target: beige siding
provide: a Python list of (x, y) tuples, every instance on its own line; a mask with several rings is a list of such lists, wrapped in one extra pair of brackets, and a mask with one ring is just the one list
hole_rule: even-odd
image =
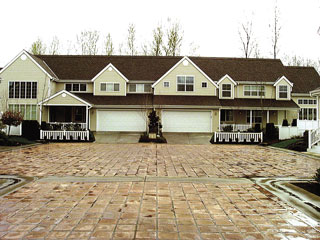
[(84, 105), (84, 103), (83, 103), (77, 99), (67, 94), (66, 95), (64, 98), (61, 93), (59, 95), (51, 99), (43, 104), (44, 105), (56, 105), (54, 104), (61, 105)]
[[(22, 60), (19, 56), (13, 63), (0, 74), (0, 76), (2, 79), (0, 86), (1, 104), (1, 111), (6, 110), (7, 104), (36, 104), (41, 101), (47, 98), (49, 94), (48, 88), (50, 83), (50, 79), (32, 60), (27, 57), (27, 60)], [(38, 85), (37, 99), (8, 99), (8, 81), (36, 81)], [(38, 111), (38, 115), (37, 119), (39, 120), (39, 109)]]
[(315, 100), (318, 98), (314, 97), (308, 97), (310, 96), (304, 97), (297, 97), (295, 96), (290, 98), (297, 104), (298, 105), (299, 105), (300, 108), (316, 108), (317, 106), (317, 104), (298, 104), (298, 101), (300, 99), (311, 99)]
[[(237, 97), (237, 92), (235, 88), (234, 83), (232, 83), (232, 82), (228, 77), (224, 77), (224, 78), (219, 84), (219, 98), (228, 99), (238, 98)], [(231, 84), (231, 97), (222, 97), (222, 84)]]
[(97, 110), (94, 108), (92, 108), (88, 111), (90, 111), (90, 125), (89, 129), (92, 131), (96, 131), (96, 118)]
[[(199, 95), (216, 96), (216, 87), (198, 70), (190, 63), (186, 66), (184, 66), (182, 62), (174, 69), (154, 87), (154, 94), (157, 95)], [(192, 92), (178, 92), (177, 89), (177, 76), (179, 75), (190, 75), (194, 76), (194, 91)], [(165, 88), (163, 85), (164, 80), (170, 83), (170, 86)], [(203, 83), (201, 82), (207, 82), (207, 88), (202, 88), (201, 84)]]
[[(245, 85), (240, 84), (235, 87), (236, 89), (236, 97), (239, 98), (243, 98), (258, 99), (262, 98), (269, 99), (275, 99), (276, 95), (276, 88), (272, 85), (264, 85), (265, 87), (265, 96), (262, 97), (258, 96), (244, 96), (244, 86), (248, 86), (252, 84), (243, 84)], [(263, 85), (262, 83), (261, 85)]]
[[(124, 78), (113, 69), (110, 72), (107, 68), (94, 82), (94, 95), (110, 95), (125, 96), (126, 94), (126, 82)], [(103, 83), (101, 82), (118, 83), (120, 84), (120, 91), (118, 92), (110, 92), (100, 91), (100, 83)]]

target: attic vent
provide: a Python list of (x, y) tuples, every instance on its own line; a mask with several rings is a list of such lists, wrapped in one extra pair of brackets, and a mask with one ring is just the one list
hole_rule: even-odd
[(112, 71), (112, 67), (110, 67), (109, 66), (108, 71)]
[(24, 61), (27, 59), (27, 56), (24, 54), (22, 54), (20, 58), (23, 62)]
[(184, 66), (188, 66), (189, 64), (190, 63), (186, 60), (184, 60), (183, 63)]

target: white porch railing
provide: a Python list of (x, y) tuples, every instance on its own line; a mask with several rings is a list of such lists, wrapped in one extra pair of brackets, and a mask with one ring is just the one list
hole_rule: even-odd
[(251, 128), (252, 128), (252, 125), (248, 124), (220, 124), (220, 131), (223, 131), (223, 128), (227, 126), (232, 126), (233, 130), (233, 131), (237, 132), (235, 131), (246, 131)]
[(89, 131), (63, 131), (45, 130), (40, 130), (40, 139), (55, 140), (79, 140), (79, 137), (81, 141), (89, 140)]
[(214, 132), (214, 142), (224, 142), (222, 141), (229, 142), (251, 142), (251, 139), (253, 139), (253, 142), (263, 142), (263, 134), (262, 132), (258, 133), (250, 133), (232, 132)]
[(310, 149), (320, 141), (320, 128), (313, 130), (309, 130), (308, 133), (308, 149)]
[(48, 122), (48, 124), (61, 125), (61, 128), (64, 130), (66, 130), (66, 126), (71, 125), (80, 125), (80, 128), (83, 129), (87, 129), (87, 125), (86, 123), (82, 123), (66, 122)]

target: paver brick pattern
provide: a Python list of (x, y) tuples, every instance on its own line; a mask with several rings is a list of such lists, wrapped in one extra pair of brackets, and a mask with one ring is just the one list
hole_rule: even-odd
[(252, 183), (242, 184), (228, 183), (218, 184), (163, 182), (151, 182), (93, 183), (70, 183), (34, 182), (0, 199), (0, 238), (5, 239), (131, 239), (257, 239), (319, 239), (319, 233), (320, 227), (302, 214), (275, 199), (275, 197)]
[(145, 176), (197, 177), (248, 177), (261, 176), (265, 177), (280, 176), (311, 177), (320, 165), (320, 161), (299, 155), (257, 146), (225, 145), (172, 145), (150, 144), (84, 144), (58, 143), (37, 146), (17, 151), (0, 153), (0, 174), (12, 174), (26, 176)]

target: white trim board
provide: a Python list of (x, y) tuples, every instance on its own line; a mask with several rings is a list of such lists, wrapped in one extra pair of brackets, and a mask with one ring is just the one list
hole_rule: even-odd
[(206, 78), (217, 88), (218, 88), (218, 85), (207, 75), (194, 63), (186, 56), (180, 60), (170, 69), (162, 76), (152, 85), (152, 89), (153, 88), (163, 79), (170, 73), (179, 65), (185, 60), (186, 60), (194, 67)]
[(288, 80), (285, 76), (283, 76), (278, 79), (276, 81), (273, 86), (277, 86), (280, 82), (281, 80), (285, 80), (291, 87), (292, 88), (293, 87), (293, 83)]
[(236, 86), (239, 84), (231, 78), (227, 73), (226, 75), (225, 75), (221, 78), (220, 79), (217, 83), (219, 86), (221, 82), (226, 78), (227, 78)]

